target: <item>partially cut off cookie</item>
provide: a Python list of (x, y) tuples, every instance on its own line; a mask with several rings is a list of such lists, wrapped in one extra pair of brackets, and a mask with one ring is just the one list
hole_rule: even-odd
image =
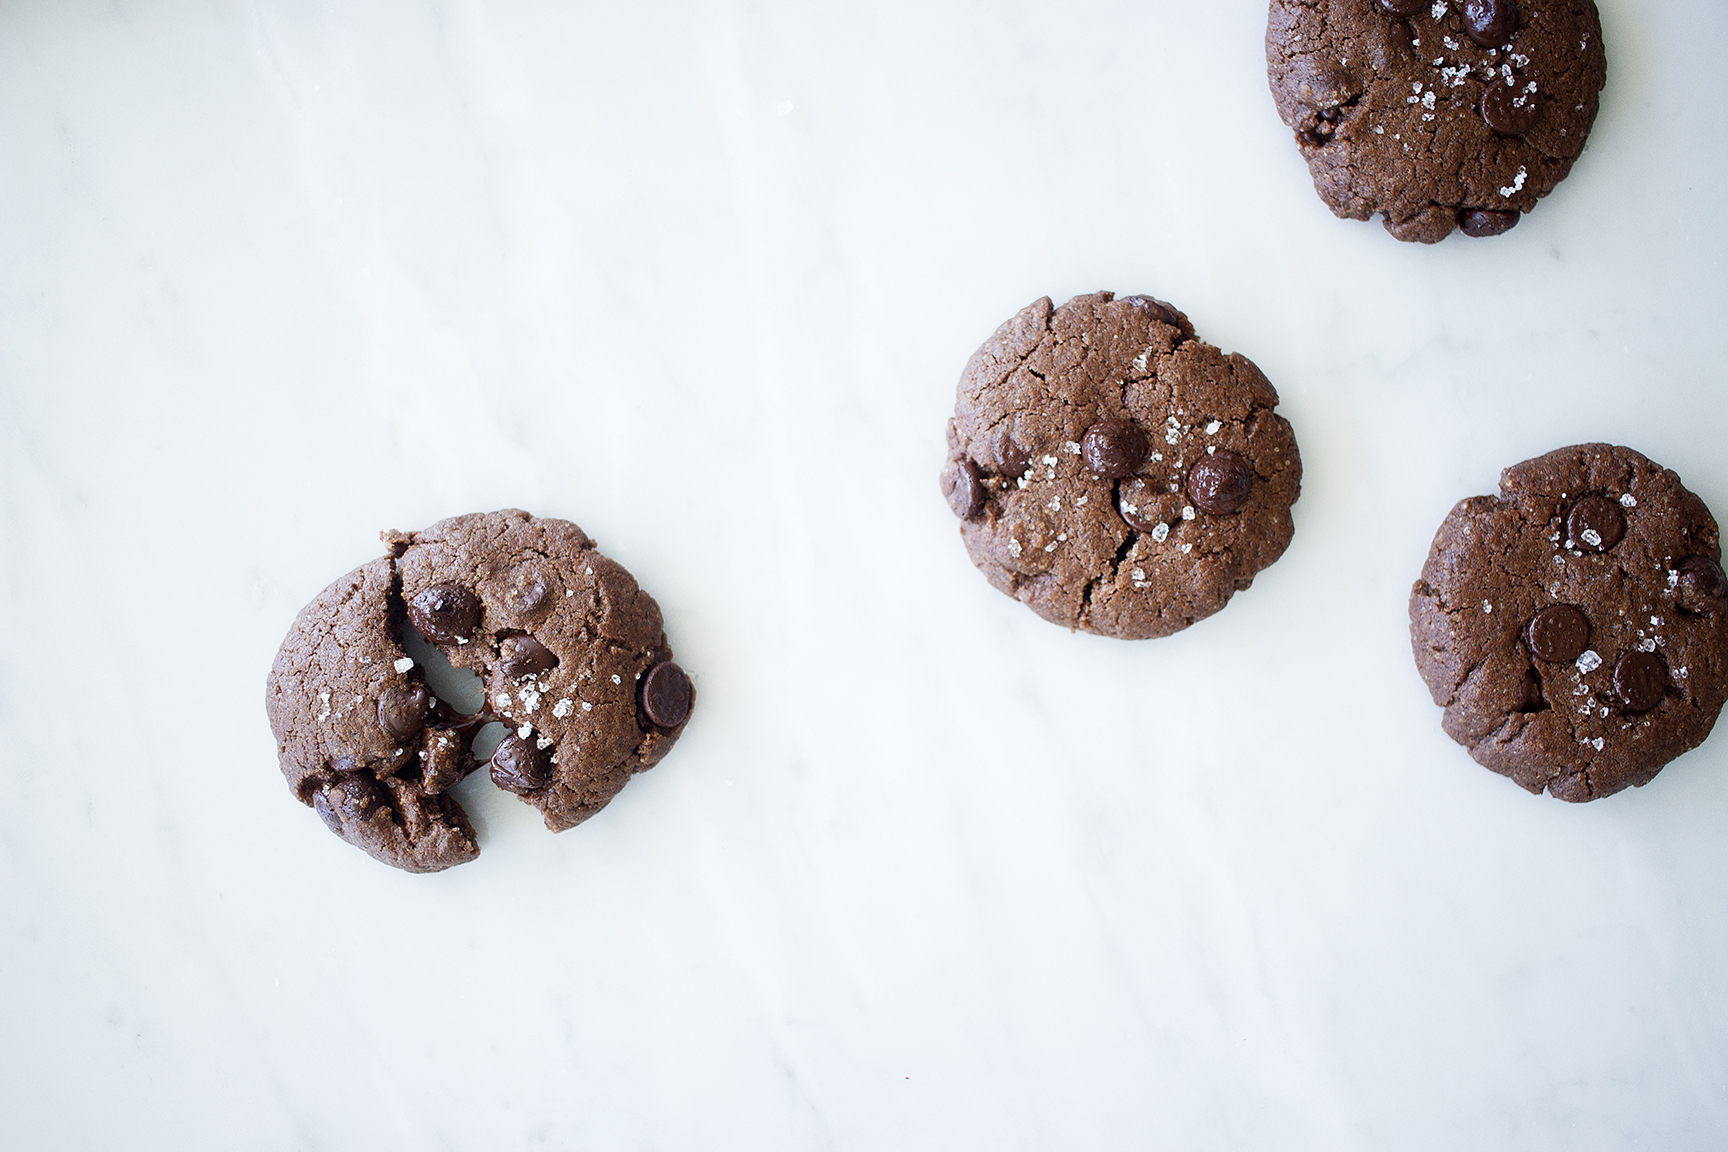
[(1379, 212), (1388, 231), (1399, 240), (1435, 243), (1457, 230), (1478, 238), (1507, 232), (1564, 178), (1585, 147), (1607, 72), (1600, 23), (1593, 0), (1271, 0), (1266, 41), (1269, 83), (1280, 118), (1291, 128), (1320, 198), (1340, 217), (1364, 220)]

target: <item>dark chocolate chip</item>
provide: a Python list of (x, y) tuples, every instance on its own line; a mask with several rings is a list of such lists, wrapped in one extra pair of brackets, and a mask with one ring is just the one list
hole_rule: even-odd
[(499, 644), (500, 668), (506, 676), (516, 679), (545, 672), (557, 665), (557, 659), (552, 652), (530, 635), (520, 634), (506, 637)]
[(1575, 660), (1587, 647), (1590, 634), (1590, 626), (1587, 618), (1581, 610), (1570, 604), (1555, 604), (1543, 608), (1534, 615), (1528, 626), (1528, 641), (1532, 652), (1541, 660), (1556, 663), (1566, 663)]
[(1500, 48), (1510, 44), (1517, 29), (1518, 13), (1514, 0), (1465, 0), (1463, 7), (1463, 20), (1465, 33), (1480, 46), (1486, 48)]
[(1183, 501), (1175, 493), (1157, 492), (1141, 478), (1131, 478), (1120, 485), (1117, 497), (1118, 511), (1129, 526), (1141, 533), (1154, 533), (1161, 524), (1166, 525), (1179, 520)]
[(490, 762), (490, 775), (496, 785), (514, 793), (521, 794), (546, 786), (553, 778), (552, 767), (549, 750), (538, 747), (538, 739), (531, 733), (527, 739), (513, 731), (501, 741), (493, 752)]
[(689, 715), (693, 701), (693, 687), (688, 677), (678, 665), (669, 661), (663, 661), (653, 666), (642, 679), (641, 700), (643, 711), (651, 722), (660, 727), (672, 728), (682, 723)]
[(1190, 469), (1187, 480), (1187, 490), (1192, 503), (1202, 511), (1212, 515), (1222, 515), (1235, 512), (1245, 505), (1249, 497), (1254, 479), (1254, 469), (1245, 457), (1226, 449), (1220, 449), (1201, 457)]
[(435, 643), (448, 644), (471, 638), (481, 619), (481, 603), (472, 591), (458, 584), (440, 584), (423, 589), (409, 601), (408, 610), (411, 622), (427, 639)]
[(1522, 215), (1517, 210), (1501, 211), (1485, 209), (1466, 209), (1459, 212), (1458, 221), (1460, 229), (1465, 235), (1475, 238), (1483, 238), (1501, 235), (1517, 225)]
[(1085, 465), (1095, 474), (1109, 478), (1125, 478), (1133, 475), (1145, 460), (1148, 452), (1148, 442), (1144, 433), (1130, 420), (1110, 420), (1093, 424), (1082, 437), (1082, 455)]
[(351, 773), (359, 770), (362, 766), (351, 756), (343, 755), (334, 758), (328, 762), (329, 770), (336, 773)]
[(1692, 611), (1702, 611), (1714, 607), (1710, 602), (1728, 597), (1728, 578), (1719, 564), (1704, 555), (1685, 558), (1677, 567), (1678, 578), (1676, 590), (1682, 607)]
[(1611, 548), (1623, 538), (1626, 528), (1626, 520), (1620, 504), (1611, 498), (1598, 494), (1584, 497), (1573, 506), (1567, 520), (1569, 539), (1573, 546), (1584, 551), (1604, 552)]
[(1005, 422), (994, 430), (988, 442), (989, 461), (997, 475), (1011, 480), (1024, 475), (1030, 463), (1030, 455), (1013, 438)]
[(430, 694), (424, 685), (413, 684), (406, 687), (392, 687), (381, 694), (378, 707), (378, 722), (381, 728), (394, 739), (403, 740), (413, 737), (424, 728), (431, 701)]
[(525, 574), (519, 577), (509, 596), (509, 602), (512, 609), (520, 615), (530, 615), (547, 602), (550, 593), (546, 584), (538, 575)]
[(385, 803), (382, 787), (371, 776), (350, 774), (327, 786), (312, 797), (313, 807), (332, 830), (340, 834), (345, 823), (365, 821), (373, 811)]
[(1521, 135), (1533, 127), (1538, 119), (1539, 106), (1534, 84), (1518, 79), (1509, 83), (1503, 79), (1492, 83), (1484, 92), (1481, 102), (1481, 112), (1486, 123), (1497, 132), (1510, 135)]
[(311, 805), (329, 829), (340, 836), (342, 832), (341, 822), (330, 801), (323, 791), (319, 791), (312, 794)]
[(1385, 13), (1401, 17), (1406, 17), (1414, 15), (1430, 7), (1431, 0), (1376, 0), (1377, 6)]
[(1631, 651), (1622, 655), (1616, 664), (1613, 677), (1615, 692), (1629, 711), (1647, 711), (1657, 706), (1663, 698), (1668, 680), (1667, 668), (1662, 658), (1651, 652)]
[(1182, 326), (1178, 313), (1170, 305), (1146, 295), (1134, 295), (1121, 298), (1123, 302), (1133, 305), (1146, 312), (1161, 323), (1178, 328)]
[(944, 467), (941, 477), (943, 492), (953, 513), (962, 520), (972, 520), (983, 512), (986, 500), (986, 493), (975, 465), (967, 458), (952, 460)]

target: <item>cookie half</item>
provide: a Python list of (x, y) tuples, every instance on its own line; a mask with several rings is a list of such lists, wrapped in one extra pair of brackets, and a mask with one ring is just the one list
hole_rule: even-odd
[[(555, 832), (597, 813), (632, 776), (658, 763), (681, 733), (693, 703), (693, 688), (667, 646), (658, 605), (623, 568), (602, 555), (576, 524), (506, 510), (446, 519), (419, 533), (385, 532), (390, 553), (337, 580), (300, 613), (278, 653), (267, 683), (267, 710), (289, 788), (339, 835), (384, 862), (414, 872), (435, 871), (473, 859), (480, 851), (466, 816), (447, 790), (475, 767), (470, 742), (482, 724), (497, 719), (511, 728), (488, 764), (493, 781), (539, 809)], [(420, 666), (402, 649), (404, 627), (411, 625), (456, 665), (479, 673), (486, 689), (486, 709), (464, 717), (432, 695)]]
[(1607, 69), (1598, 13), (1591, 0), (1272, 0), (1266, 37), (1269, 83), (1280, 116), (1293, 133), (1321, 198), (1339, 217), (1364, 220), (1381, 212), (1387, 230), (1399, 240), (1435, 243), (1458, 229), (1478, 238), (1508, 231), (1565, 177), (1580, 154), (1597, 113)]
[(1562, 449), (1504, 470), (1498, 495), (1462, 500), (1443, 521), (1409, 603), (1415, 664), (1443, 712), (1443, 727), (1475, 760), (1527, 788), (1570, 801), (1589, 801), (1651, 780), (1667, 763), (1707, 738), (1728, 695), (1728, 580), (1723, 574), (1717, 524), (1704, 504), (1674, 474), (1628, 448), (1592, 443)]
[(1293, 534), (1290, 509), (1299, 492), (1301, 464), (1290, 425), (1273, 411), (1279, 396), (1252, 361), (1197, 340), (1187, 316), (1153, 297), (1099, 293), (1077, 297), (1057, 309), (1043, 297), (1002, 325), (971, 358), (960, 380), (941, 484), (972, 560), (993, 585), (1056, 624), (1123, 639), (1164, 637), (1212, 614), (1284, 552)]

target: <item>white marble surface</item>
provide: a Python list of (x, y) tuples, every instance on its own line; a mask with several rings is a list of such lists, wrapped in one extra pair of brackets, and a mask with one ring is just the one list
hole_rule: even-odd
[[(1492, 490), (1500, 467), (1565, 443), (1604, 438), (1643, 449), (1728, 514), (1726, 137), (1715, 82), (1728, 11), (1718, 0), (1602, 0), (1611, 78), (1590, 148), (1570, 179), (1507, 238), (1419, 249), (1325, 212), (1264, 90), (1261, 3), (701, 0), (673, 3), (0, 0), (0, 783), (0, 1144), (10, 1148), (1177, 1149), (1718, 1149), (1728, 1138), (1728, 736), (1676, 762), (1650, 787), (1580, 808), (1528, 796), (1447, 741), (1408, 656), (1404, 600), (1437, 522), (1457, 497)], [(479, 775), (462, 785), (485, 847), (478, 862), (430, 878), (393, 873), (339, 842), (283, 788), (261, 702), (265, 670), (294, 612), (332, 578), (378, 553), (377, 530), (506, 505), (577, 520), (657, 595), (700, 706), (677, 751), (586, 826), (556, 837)], [(1224, 613), (1172, 639), (1131, 645), (1061, 632), (988, 588), (967, 562), (935, 482), (954, 382), (970, 350), (1022, 304), (1106, 287), (1176, 300), (1210, 341), (1254, 357), (1280, 389), (1307, 465), (1294, 546)]]

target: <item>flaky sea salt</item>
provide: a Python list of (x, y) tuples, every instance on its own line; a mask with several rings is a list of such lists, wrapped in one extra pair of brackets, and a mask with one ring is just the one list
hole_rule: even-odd
[(410, 657), (404, 656), (394, 662), (394, 668), (397, 673), (405, 673), (414, 667), (415, 661)]

